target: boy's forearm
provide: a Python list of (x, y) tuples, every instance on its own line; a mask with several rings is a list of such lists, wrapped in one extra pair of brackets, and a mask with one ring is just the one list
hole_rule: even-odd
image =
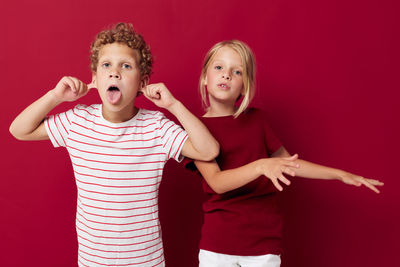
[(298, 159), (300, 160), (295, 161), (299, 164), (300, 167), (296, 170), (296, 176), (299, 176), (304, 178), (319, 179), (324, 179), (328, 180), (335, 179), (340, 179), (340, 175), (342, 171), (342, 170), (324, 166), (307, 161)]
[[(16, 138), (22, 140), (26, 140), (35, 139), (37, 138), (30, 136), (41, 124), (48, 113), (60, 103), (55, 97), (52, 91), (50, 91), (30, 105), (17, 116), (12, 123), (10, 127), (10, 131), (12, 135)], [(45, 139), (45, 137), (43, 136), (38, 139)]]
[(177, 101), (167, 109), (172, 113), (179, 121), (188, 134), (188, 137), (194, 149), (203, 157), (202, 160), (212, 160), (218, 155), (219, 151), (219, 144), (211, 134), (204, 124), (185, 107), (180, 101)]

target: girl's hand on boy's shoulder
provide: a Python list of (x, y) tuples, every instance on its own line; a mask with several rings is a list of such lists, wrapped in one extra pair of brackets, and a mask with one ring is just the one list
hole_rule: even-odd
[(155, 84), (150, 84), (143, 88), (141, 90), (145, 97), (151, 101), (156, 105), (159, 107), (167, 109), (171, 107), (174, 103), (178, 102), (163, 83), (157, 83)]
[(52, 91), (58, 102), (64, 102), (66, 101), (71, 102), (76, 100), (82, 97), (88, 93), (91, 88), (95, 88), (95, 87), (92, 83), (87, 85), (87, 84), (76, 78), (74, 77), (66, 76), (62, 78), (61, 79), (56, 86)]
[(376, 187), (377, 186), (382, 186), (385, 184), (384, 183), (374, 179), (368, 179), (358, 175), (357, 175), (344, 171), (340, 173), (339, 178), (343, 183), (351, 185), (359, 186), (364, 185), (373, 191), (377, 193), (381, 193), (380, 192)]

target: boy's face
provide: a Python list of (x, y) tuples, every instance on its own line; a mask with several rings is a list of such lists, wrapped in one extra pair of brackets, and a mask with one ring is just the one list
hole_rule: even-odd
[(142, 77), (139, 69), (136, 51), (124, 44), (120, 43), (105, 44), (100, 50), (96, 72), (93, 73), (93, 82), (96, 86), (103, 104), (103, 114), (104, 118), (114, 120), (117, 122), (128, 120), (134, 116), (136, 111), (134, 105), (135, 98), (140, 90), (147, 85), (148, 79), (147, 75)]

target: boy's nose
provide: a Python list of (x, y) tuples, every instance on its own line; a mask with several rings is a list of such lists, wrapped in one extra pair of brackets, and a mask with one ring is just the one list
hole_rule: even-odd
[(114, 78), (119, 79), (120, 77), (121, 76), (117, 73), (110, 73), (109, 76), (109, 78)]

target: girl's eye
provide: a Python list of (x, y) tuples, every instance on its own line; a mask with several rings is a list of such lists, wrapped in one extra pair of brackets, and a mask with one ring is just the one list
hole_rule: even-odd
[(121, 66), (125, 69), (130, 69), (131, 67), (131, 65), (125, 63), (126, 64), (124, 64)]
[(242, 72), (237, 70), (233, 72), (235, 73), (233, 74), (238, 75), (242, 75)]
[(217, 65), (216, 67), (215, 65), (215, 69), (219, 70), (223, 68), (222, 67)]

